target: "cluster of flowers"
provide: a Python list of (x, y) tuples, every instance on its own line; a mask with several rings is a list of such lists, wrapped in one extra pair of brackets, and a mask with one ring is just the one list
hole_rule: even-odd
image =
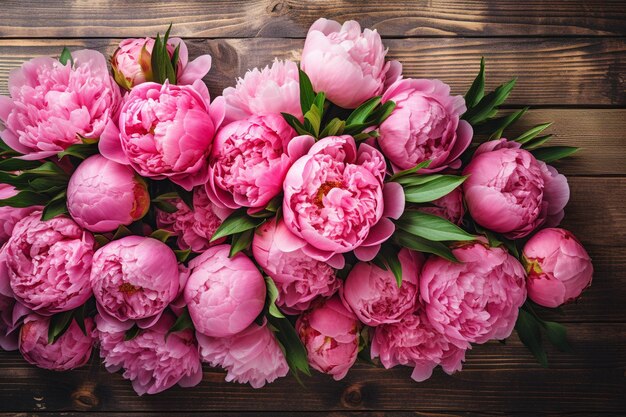
[[(484, 67), (465, 97), (451, 95), (449, 86), (438, 80), (403, 78), (401, 64), (388, 60), (379, 34), (352, 21), (343, 24), (320, 18), (309, 30), (299, 64), (275, 60), (271, 66), (252, 70), (212, 101), (202, 79), (211, 68), (208, 54), (190, 62), (184, 41), (166, 37), (123, 40), (111, 58), (111, 75), (104, 56), (95, 50), (63, 51), (59, 59), (44, 57), (28, 61), (9, 75), (10, 97), (0, 97), (0, 222), (0, 348), (18, 349), (27, 361), (45, 369), (68, 370), (85, 365), (96, 348), (109, 372), (121, 370), (139, 394), (160, 392), (174, 385), (193, 386), (202, 381), (202, 362), (227, 370), (226, 379), (259, 387), (292, 371), (309, 373), (309, 366), (340, 380), (361, 355), (386, 367), (412, 366), (415, 381), (428, 379), (438, 364), (448, 373), (459, 370), (471, 345), (509, 337), (520, 319), (519, 333), (525, 344), (537, 328), (552, 330), (536, 313), (538, 306), (555, 307), (577, 298), (593, 279), (590, 258), (573, 234), (557, 227), (570, 194), (565, 177), (545, 163), (574, 151), (564, 147), (537, 147), (548, 139), (537, 136), (545, 126), (536, 127), (514, 140), (501, 139), (502, 130), (521, 116), (523, 111), (497, 118), (495, 114), (513, 86), (510, 82), (485, 95)], [(481, 132), (492, 136), (479, 146)]]

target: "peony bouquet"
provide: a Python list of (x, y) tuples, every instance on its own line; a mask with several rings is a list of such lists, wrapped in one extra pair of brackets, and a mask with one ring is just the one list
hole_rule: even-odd
[(194, 386), (202, 380), (202, 362), (226, 370), (226, 380), (260, 387), (292, 372), (298, 378), (313, 368), (340, 381), (358, 359), (389, 368), (399, 365), (411, 367), (415, 381), (427, 380), (438, 365), (448, 374), (459, 371), (472, 345), (508, 338), (514, 330), (543, 365), (547, 363), (541, 335), (564, 350), (568, 346), (563, 326), (540, 318), (542, 313), (577, 299), (593, 278), (590, 257), (571, 232), (558, 228), (570, 195), (566, 178), (548, 163), (572, 154), (577, 148), (545, 145), (551, 135), (541, 135), (550, 123), (539, 125), (513, 139), (502, 138), (507, 128), (523, 116), (525, 109), (500, 115), (498, 110), (513, 88), (514, 80), (485, 93), (484, 61), (466, 96), (453, 95), (449, 86), (438, 80), (404, 78), (400, 62), (388, 60), (380, 35), (352, 21), (343, 24), (320, 18), (309, 30), (299, 63), (277, 60), (263, 69), (255, 68), (213, 100), (202, 80), (212, 65), (208, 54), (191, 61), (184, 41), (169, 36), (122, 41), (108, 62), (97, 50), (63, 51), (59, 58), (34, 58), (9, 74), (9, 97), (0, 97), (0, 348), (19, 351), (29, 363), (58, 372), (86, 365), (95, 350), (109, 372), (120, 371), (139, 395), (158, 393), (175, 385)]

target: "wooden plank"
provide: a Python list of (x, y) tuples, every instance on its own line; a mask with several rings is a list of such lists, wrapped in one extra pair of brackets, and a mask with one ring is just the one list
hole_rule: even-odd
[[(528, 416), (528, 413), (518, 413), (514, 412), (502, 413), (496, 412), (492, 413), (474, 412), (450, 412), (446, 411), (432, 412), (392, 411), (388, 412), (382, 411), (330, 411), (328, 412), (298, 412), (297, 417), (469, 417), (473, 416), (480, 417), (509, 416)], [(197, 417), (201, 416), (218, 417), (293, 417), (293, 412), (273, 411), (268, 412), (246, 411), (233, 412), (217, 411), (201, 411), (199, 412), (177, 412), (175, 417)], [(26, 413), (0, 413), (0, 417), (81, 417), (86, 415), (82, 412), (30, 412)], [(533, 412), (532, 417), (561, 417), (565, 416), (576, 417), (623, 417), (623, 414), (613, 413), (579, 413), (575, 412), (565, 413), (553, 413)], [(154, 412), (146, 413), (142, 412), (129, 414), (128, 412), (117, 413), (101, 412), (97, 416), (114, 417), (159, 417), (171, 416), (171, 413)]]
[(114, 37), (153, 36), (172, 22), (175, 26), (175, 33), (187, 37), (304, 37), (310, 24), (321, 16), (341, 21), (353, 19), (361, 22), (364, 26), (378, 29), (383, 36), (530, 36), (593, 35), (624, 35), (626, 31), (626, 4), (623, 0), (611, 1), (599, 1), (571, 0), (565, 1), (529, 0), (522, 3), (513, 0), (478, 2), (469, 0), (405, 2), (400, 0), (347, 2), (337, 0), (311, 3), (294, 0), (255, 0), (246, 2), (189, 0), (181, 1), (86, 2), (74, 0), (66, 0), (50, 3), (33, 0), (14, 0), (3, 2), (3, 13), (0, 19), (0, 37)]
[(513, 335), (505, 345), (495, 342), (475, 347), (469, 354), (463, 371), (449, 377), (438, 369), (429, 381), (417, 384), (410, 379), (410, 370), (405, 368), (386, 370), (359, 364), (339, 383), (319, 374), (305, 380), (306, 388), (298, 389), (298, 395), (294, 395), (295, 380), (288, 377), (259, 390), (223, 382), (224, 372), (206, 369), (203, 383), (193, 389), (176, 388), (155, 396), (136, 397), (129, 384), (118, 374), (109, 374), (97, 367), (62, 374), (40, 370), (27, 364), (14, 353), (0, 353), (0, 390), (9, 401), (0, 401), (0, 412), (7, 412), (92, 410), (149, 412), (154, 411), (271, 411), (294, 412), (298, 411), (381, 410), (499, 412), (519, 411), (532, 412), (616, 412), (624, 410), (624, 367), (626, 363), (626, 324), (581, 324), (570, 330), (574, 352), (558, 354), (549, 347), (550, 369), (541, 368)]
[[(507, 102), (512, 105), (555, 106), (626, 106), (626, 38), (524, 39), (515, 38), (473, 39), (448, 38), (444, 39), (388, 39), (389, 57), (403, 62), (405, 77), (440, 78), (451, 85), (455, 93), (464, 93), (477, 73), (480, 57), (485, 56), (487, 60), (488, 83), (490, 88), (518, 76), (518, 85)], [(223, 89), (232, 84), (250, 68), (270, 64), (275, 57), (298, 60), (303, 42), (297, 39), (256, 39), (188, 40), (191, 56), (209, 52), (213, 57), (213, 68), (206, 79), (213, 95), (220, 94)], [(0, 40), (0, 80), (5, 80), (10, 69), (17, 67), (24, 61), (38, 55), (58, 55), (64, 45), (73, 48), (90, 47), (111, 55), (117, 42), (106, 39), (88, 39), (84, 40)], [(0, 94), (7, 94), (6, 83), (0, 81)]]

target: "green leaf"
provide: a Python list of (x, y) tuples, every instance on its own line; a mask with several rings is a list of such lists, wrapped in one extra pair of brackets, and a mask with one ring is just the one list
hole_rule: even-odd
[(372, 125), (379, 125), (383, 123), (391, 114), (396, 107), (396, 103), (392, 101), (386, 101), (377, 109), (371, 114), (367, 121), (369, 123)]
[(73, 156), (82, 160), (87, 158), (98, 153), (98, 147), (91, 144), (76, 144), (72, 145), (63, 151), (57, 154), (58, 160), (66, 156)]
[(369, 118), (376, 107), (380, 104), (382, 96), (377, 96), (368, 100), (353, 111), (349, 116), (346, 121), (346, 125), (363, 124)]
[(127, 236), (129, 236), (133, 234), (131, 230), (125, 226), (124, 225), (120, 225), (114, 234), (112, 240), (117, 240)]
[(278, 297), (278, 290), (274, 282), (270, 277), (266, 276), (265, 279), (267, 289), (268, 305), (268, 313), (272, 316), (278, 318), (286, 318), (283, 314), (278, 308), (275, 303)]
[(97, 246), (96, 247), (98, 248), (103, 246), (109, 243), (110, 241), (107, 237), (101, 234), (94, 234), (94, 238), (96, 242)]
[(417, 164), (415, 167), (404, 170), (396, 173), (389, 178), (389, 181), (395, 181), (403, 177), (417, 173), (418, 170), (424, 168), (428, 168), (428, 167), (432, 161), (430, 160), (426, 160)]
[(55, 176), (67, 178), (68, 174), (57, 165), (51, 162), (45, 162), (45, 163), (35, 168), (27, 170), (23, 170), (20, 176), (23, 176), (27, 178), (36, 178), (42, 176)]
[(211, 242), (230, 235), (243, 232), (255, 228), (264, 221), (262, 218), (255, 218), (248, 216), (246, 208), (242, 208), (232, 213), (228, 218), (227, 217), (218, 228), (210, 240)]
[(191, 249), (182, 250), (178, 249), (179, 250), (174, 250), (174, 252), (177, 258), (178, 262), (182, 263), (186, 262), (192, 252)]
[(248, 248), (252, 242), (254, 235), (254, 229), (250, 229), (240, 233), (233, 235), (233, 237), (229, 257), (234, 257), (238, 253)]
[(180, 52), (180, 42), (176, 47), (172, 56), (171, 60), (171, 64), (174, 70), (176, 77), (178, 74), (178, 64)]
[(69, 327), (71, 323), (73, 316), (74, 312), (72, 310), (64, 312), (53, 315), (50, 319), (48, 333), (48, 344), (54, 344), (65, 332)]
[(170, 328), (167, 333), (165, 337), (166, 339), (172, 333), (190, 329), (195, 330), (194, 325), (187, 308), (184, 308), (181, 314)]
[(498, 139), (503, 135), (504, 130), (517, 121), (526, 113), (529, 108), (527, 107), (516, 112), (497, 118), (488, 121), (480, 125), (476, 129), (476, 133), (480, 133), (489, 134), (489, 140), (493, 140)]
[(155, 207), (164, 212), (169, 213), (174, 213), (178, 211), (178, 208), (173, 204), (169, 202), (165, 201), (159, 201), (154, 203)]
[(286, 113), (281, 113), (281, 114), (288, 124), (300, 135), (309, 135), (311, 134), (300, 121), (298, 118), (290, 114)]
[(382, 245), (380, 250), (377, 256), (384, 264), (394, 275), (398, 287), (400, 287), (402, 283), (402, 267), (398, 257), (398, 249), (393, 247), (390, 243), (386, 243)]
[(85, 324), (85, 316), (86, 304), (83, 304), (83, 305), (79, 307), (74, 310), (74, 315), (73, 317), (79, 327), (84, 335), (87, 336), (87, 332)]
[(537, 159), (548, 163), (570, 156), (578, 151), (580, 148), (576, 147), (564, 146), (552, 146), (550, 147), (543, 147), (532, 150), (531, 152)]
[(484, 96), (485, 80), (485, 61), (483, 56), (481, 59), (479, 72), (469, 89), (465, 95), (465, 100), (467, 108), (469, 109), (477, 105)]
[(379, 135), (378, 131), (374, 130), (369, 132), (364, 132), (353, 135), (354, 141), (358, 142), (369, 139), (370, 138), (375, 138), (379, 137)]
[(416, 251), (428, 253), (431, 253), (440, 257), (456, 263), (459, 262), (448, 247), (442, 243), (430, 241), (403, 231), (399, 230), (394, 235), (397, 242), (400, 246)]
[(19, 208), (23, 208), (38, 205), (43, 205), (49, 200), (46, 196), (30, 191), (25, 190), (18, 193), (18, 194), (12, 197), (0, 200), (0, 207), (9, 206)]
[(302, 112), (304, 114), (309, 111), (315, 100), (316, 96), (314, 91), (310, 80), (308, 76), (305, 72), (300, 69), (299, 73), (300, 100)]
[(436, 200), (450, 193), (465, 181), (469, 176), (440, 175), (436, 178), (427, 182), (423, 185), (409, 186), (404, 188), (404, 190), (406, 201), (414, 203), (422, 203)]
[(326, 100), (326, 94), (323, 92), (319, 92), (315, 97), (313, 104), (314, 105), (319, 108), (323, 116), (324, 111), (324, 107)]
[(169, 231), (162, 229), (157, 229), (150, 234), (150, 237), (160, 241), (164, 243), (171, 237), (172, 237), (173, 233)]
[(527, 142), (521, 146), (524, 149), (531, 150), (536, 148), (546, 143), (552, 137), (552, 133), (547, 135), (541, 136), (536, 138), (531, 141)]
[(130, 329), (126, 331), (124, 338), (124, 341), (129, 341), (137, 337), (139, 334), (141, 330), (138, 326), (139, 325), (135, 324)]
[(24, 160), (16, 158), (13, 158), (1, 161), (0, 162), (0, 171), (6, 171), (10, 172), (15, 171), (23, 171), (33, 169), (38, 167), (43, 164), (39, 161), (34, 161)]
[(61, 54), (59, 58), (59, 62), (64, 66), (69, 62), (72, 68), (74, 66), (74, 62), (71, 53), (67, 47), (64, 47)]
[(309, 123), (310, 126), (315, 137), (319, 136), (320, 129), (322, 118), (322, 111), (314, 104), (309, 108), (311, 109), (304, 114), (305, 121)]
[(538, 135), (547, 128), (552, 125), (552, 122), (545, 123), (535, 126), (521, 135), (514, 139), (514, 141), (524, 144), (530, 141)]
[(329, 136), (342, 135), (345, 125), (345, 121), (341, 120), (338, 118), (334, 118), (327, 124), (320, 134), (320, 138), (323, 138)]
[(53, 198), (44, 208), (41, 219), (42, 221), (46, 221), (58, 216), (68, 213), (66, 195), (66, 191), (63, 191)]
[(472, 125), (478, 124), (494, 116), (498, 106), (502, 104), (508, 97), (516, 83), (516, 79), (512, 79), (512, 80), (497, 87), (494, 91), (483, 97), (477, 105), (471, 108), (463, 115), (463, 119), (467, 120)]
[(173, 184), (177, 194), (189, 208), (193, 210), (193, 191), (188, 191), (184, 189), (184, 188), (177, 184)]
[(541, 325), (533, 315), (524, 309), (520, 309), (518, 318), (515, 327), (521, 341), (531, 352), (543, 367), (547, 367), (548, 363), (547, 356), (541, 342)]
[(476, 239), (476, 236), (468, 233), (456, 225), (445, 219), (434, 215), (413, 210), (409, 210), (404, 213), (396, 223), (399, 228), (416, 236), (433, 241), (471, 241)]
[(567, 352), (571, 350), (571, 346), (568, 341), (567, 336), (567, 332), (566, 328), (562, 325), (558, 323), (550, 321), (541, 321), (546, 335), (549, 341), (561, 351)]
[(295, 329), (289, 320), (285, 318), (279, 318), (269, 315), (267, 316), (268, 322), (274, 327), (276, 337), (282, 347), (288, 364), (293, 374), (297, 376), (298, 372), (302, 372), (310, 377), (311, 374), (307, 358), (307, 352), (300, 339)]

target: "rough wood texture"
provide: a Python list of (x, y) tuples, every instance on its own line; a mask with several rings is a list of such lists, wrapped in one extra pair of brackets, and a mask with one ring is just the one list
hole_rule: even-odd
[(378, 29), (383, 36), (501, 36), (622, 35), (626, 34), (626, 2), (622, 0), (612, 1), (595, 1), (575, 0), (557, 1), (533, 0), (521, 2), (513, 0), (480, 2), (469, 0), (437, 1), (344, 1), (338, 0), (309, 2), (296, 0), (208, 1), (195, 0), (187, 1), (90, 1), (66, 0), (54, 2), (43, 2), (35, 0), (13, 0), (3, 2), (3, 13), (0, 19), (0, 37), (116, 37), (151, 36), (171, 23), (175, 24), (177, 34), (187, 37), (304, 37), (311, 23), (321, 16), (341, 21), (355, 19), (365, 26)]
[(62, 46), (97, 49), (110, 55), (120, 37), (152, 35), (174, 22), (173, 34), (187, 38), (191, 56), (210, 52), (215, 66), (206, 80), (214, 97), (249, 68), (271, 63), (273, 57), (297, 59), (308, 27), (318, 17), (359, 20), (363, 26), (377, 28), (386, 39), (390, 57), (402, 60), (405, 76), (439, 78), (450, 84), (456, 94), (463, 94), (475, 75), (481, 55), (487, 57), (488, 85), (492, 87), (518, 75), (518, 85), (508, 105), (542, 107), (531, 111), (506, 134), (511, 137), (534, 125), (551, 120), (552, 144), (582, 146), (577, 155), (555, 165), (570, 178), (571, 198), (564, 226), (575, 232), (588, 249), (595, 266), (594, 284), (576, 304), (563, 307), (563, 314), (552, 313), (546, 317), (566, 323), (574, 351), (562, 354), (549, 347), (550, 369), (542, 369), (514, 335), (503, 345), (496, 342), (474, 348), (468, 355), (464, 371), (449, 377), (438, 369), (432, 379), (420, 384), (411, 381), (409, 369), (383, 370), (360, 364), (340, 383), (316, 373), (301, 389), (291, 376), (260, 390), (224, 382), (224, 372), (207, 368), (201, 385), (193, 389), (174, 389), (161, 395), (137, 397), (126, 380), (95, 365), (62, 375), (31, 367), (14, 353), (0, 352), (0, 417), (77, 416), (161, 416), (288, 417), (299, 415), (306, 417), (420, 417), (517, 415), (540, 416), (556, 415), (597, 416), (622, 415), (626, 409), (626, 210), (626, 1), (464, 0), (438, 1), (304, 1), (288, 0), (218, 1), (95, 1), (61, 0), (54, 3), (29, 0), (3, 1), (0, 19), (0, 94), (6, 94), (8, 71), (36, 55), (59, 55)]

